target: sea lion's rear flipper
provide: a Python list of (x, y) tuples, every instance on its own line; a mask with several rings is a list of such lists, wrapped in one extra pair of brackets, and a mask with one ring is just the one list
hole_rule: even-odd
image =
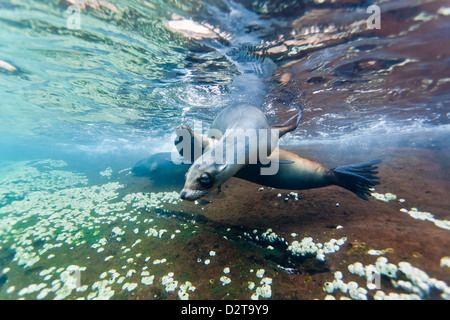
[(303, 110), (294, 110), (297, 111), (294, 115), (287, 119), (284, 123), (279, 125), (277, 124), (272, 126), (273, 129), (277, 129), (279, 132), (279, 136), (280, 138), (285, 134), (296, 129), (298, 126), (302, 116), (303, 112)]
[(357, 195), (364, 200), (368, 200), (367, 195), (370, 195), (370, 188), (380, 183), (376, 180), (380, 179), (375, 175), (379, 172), (375, 171), (378, 168), (374, 165), (381, 163), (381, 160), (374, 160), (372, 161), (363, 163), (344, 166), (338, 167), (333, 170), (335, 178), (336, 179), (335, 184), (355, 193)]

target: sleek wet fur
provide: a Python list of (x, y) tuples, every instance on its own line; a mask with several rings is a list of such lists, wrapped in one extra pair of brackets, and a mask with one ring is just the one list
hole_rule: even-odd
[(277, 173), (273, 175), (260, 175), (259, 170), (261, 165), (249, 165), (241, 169), (235, 176), (239, 178), (270, 187), (281, 189), (296, 190), (301, 190), (325, 187), (331, 185), (337, 185), (355, 193), (361, 199), (368, 200), (367, 195), (370, 195), (370, 188), (379, 184), (375, 165), (382, 161), (376, 160), (368, 162), (338, 167), (333, 169), (329, 169), (321, 164), (301, 157), (294, 153), (279, 149), (276, 149), (269, 158), (279, 159), (280, 163), (279, 169)]
[[(276, 159), (277, 155), (280, 162), (279, 171), (274, 175), (260, 175), (261, 164), (249, 165), (245, 166), (237, 172), (234, 176), (235, 177), (261, 185), (281, 189), (296, 190), (300, 190), (324, 187), (332, 185), (336, 185), (344, 188), (354, 193), (362, 199), (367, 200), (370, 193), (370, 188), (378, 184), (377, 169), (376, 165), (382, 161), (378, 160), (357, 164), (338, 167), (334, 169), (330, 169), (316, 162), (301, 157), (294, 153), (277, 148), (269, 158)], [(177, 178), (184, 175), (189, 170), (189, 165), (183, 164), (174, 164), (170, 159), (172, 153), (158, 153), (146, 159), (139, 161), (132, 169), (133, 174), (139, 176), (146, 176), (157, 179), (164, 177), (167, 179)]]

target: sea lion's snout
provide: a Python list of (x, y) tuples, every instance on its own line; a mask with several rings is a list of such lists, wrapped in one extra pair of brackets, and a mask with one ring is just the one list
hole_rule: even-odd
[(213, 172), (215, 172), (215, 167), (208, 164), (194, 163), (189, 169), (186, 175), (185, 183), (184, 187), (180, 193), (180, 197), (184, 200), (193, 201), (198, 199), (205, 195), (215, 186), (214, 181), (215, 181)]
[(206, 194), (206, 192), (200, 190), (196, 190), (185, 188), (180, 192), (180, 198), (184, 200), (192, 201), (196, 200), (200, 198)]

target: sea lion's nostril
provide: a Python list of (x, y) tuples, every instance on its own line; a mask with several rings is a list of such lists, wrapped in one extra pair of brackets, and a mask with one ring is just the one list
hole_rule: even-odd
[(180, 194), (181, 199), (185, 199), (185, 198), (187, 194), (187, 192), (186, 191), (182, 191)]

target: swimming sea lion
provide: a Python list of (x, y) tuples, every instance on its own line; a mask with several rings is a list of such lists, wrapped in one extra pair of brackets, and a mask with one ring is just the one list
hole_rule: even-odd
[[(236, 105), (223, 109), (214, 120), (207, 137), (208, 139), (203, 153), (194, 162), (187, 172), (185, 185), (180, 194), (181, 198), (193, 201), (203, 196), (210, 190), (219, 186), (233, 176), (246, 165), (251, 164), (279, 163), (268, 160), (268, 156), (272, 153), (280, 137), (297, 127), (301, 117), (301, 111), (297, 112), (293, 122), (287, 125), (278, 127), (271, 127), (262, 111), (254, 106)], [(180, 152), (186, 159), (191, 157)], [(266, 167), (260, 169), (270, 169)], [(194, 136), (194, 140), (198, 138)]]
[(170, 152), (155, 153), (149, 157), (139, 161), (132, 167), (131, 171), (134, 177), (145, 177), (150, 179), (154, 186), (162, 189), (169, 187), (173, 189), (176, 186), (182, 188), (184, 184), (184, 177), (190, 165), (179, 165), (172, 162)]
[(134, 176), (139, 177), (148, 177), (163, 176), (169, 172), (171, 172), (176, 176), (184, 176), (184, 175), (189, 167), (186, 165), (182, 166), (176, 164), (171, 161), (171, 152), (163, 152), (161, 153), (156, 153), (147, 158), (143, 159), (139, 161), (132, 167), (131, 171)]
[[(337, 185), (355, 193), (361, 199), (368, 200), (367, 195), (371, 195), (369, 188), (379, 184), (375, 165), (382, 161), (376, 160), (368, 162), (338, 167), (334, 169), (329, 169), (321, 164), (301, 157), (294, 153), (280, 149), (275, 149), (269, 157), (274, 161), (279, 161), (280, 165), (276, 174), (272, 175), (260, 175), (260, 169), (263, 164), (249, 164), (240, 169), (234, 176), (247, 181), (273, 188), (293, 190), (301, 190), (324, 187), (332, 185)], [(172, 180), (182, 177), (189, 170), (189, 165), (183, 164), (175, 164), (170, 160), (171, 152), (156, 154), (147, 159), (141, 160), (133, 167), (132, 171), (135, 175), (142, 176), (147, 176), (159, 179), (161, 177)]]
[(368, 162), (338, 167), (333, 169), (329, 169), (321, 164), (301, 157), (293, 152), (277, 149), (268, 157), (281, 162), (277, 172), (273, 175), (263, 175), (259, 174), (259, 166), (264, 166), (261, 164), (244, 166), (235, 176), (242, 179), (266, 186), (281, 189), (296, 190), (300, 190), (325, 187), (332, 185), (337, 185), (351, 191), (364, 200), (368, 200), (367, 195), (370, 195), (370, 188), (379, 184), (375, 165), (382, 161), (376, 160)]

